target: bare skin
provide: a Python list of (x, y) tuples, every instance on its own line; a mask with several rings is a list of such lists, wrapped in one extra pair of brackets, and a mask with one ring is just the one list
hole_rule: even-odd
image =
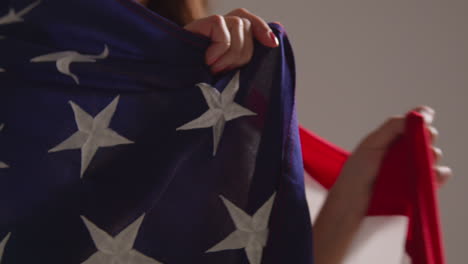
[(251, 60), (254, 49), (254, 38), (264, 45), (273, 48), (278, 47), (278, 41), (273, 33), (265, 21), (244, 9), (237, 9), (224, 16), (214, 15), (196, 20), (191, 23), (186, 25), (185, 29), (195, 33), (203, 35), (210, 38), (213, 42), (206, 52), (206, 63), (210, 66), (213, 73), (217, 73), (237, 68), (246, 64)]
[[(404, 131), (405, 116), (395, 116), (390, 118), (379, 127), (364, 138), (348, 159), (335, 185), (330, 191), (326, 201), (314, 225), (314, 248), (315, 264), (336, 264), (340, 263), (367, 210), (372, 190), (372, 186), (383, 158), (391, 143)], [(240, 67), (246, 64), (251, 60), (254, 50), (253, 43), (255, 39), (264, 45), (273, 48), (278, 47), (278, 41), (264, 20), (242, 8), (232, 11), (224, 16), (216, 15), (198, 19), (188, 24), (183, 28), (194, 33), (203, 35), (211, 39), (212, 43), (206, 51), (206, 62), (214, 74)], [(419, 112), (426, 118), (426, 128), (431, 132), (433, 144), (438, 135), (437, 130), (431, 125), (435, 114), (434, 110), (426, 106), (422, 106), (412, 109)], [(434, 167), (440, 185), (444, 185), (452, 175), (451, 168), (444, 166), (438, 165)], [(433, 153), (437, 162), (442, 158), (442, 151), (432, 144)], [(147, 0), (139, 0), (144, 4)]]
[[(246, 10), (241, 8), (232, 11), (225, 15), (213, 15), (195, 20), (183, 27), (193, 33), (202, 35), (211, 39), (212, 43), (206, 51), (205, 61), (210, 67), (213, 74), (216, 74), (243, 66), (251, 60), (254, 50), (254, 38), (264, 45), (273, 48), (278, 47), (278, 40), (264, 20)], [(136, 0), (142, 5), (147, 6), (150, 0)], [(187, 1), (188, 6), (192, 5), (196, 9), (197, 1)]]

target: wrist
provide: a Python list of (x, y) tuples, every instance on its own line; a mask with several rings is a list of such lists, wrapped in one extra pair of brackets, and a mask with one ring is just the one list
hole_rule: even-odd
[(347, 183), (338, 181), (329, 192), (328, 197), (326, 203), (329, 203), (337, 210), (341, 211), (344, 217), (355, 218), (361, 218), (365, 216), (369, 205), (372, 193), (372, 188), (364, 184), (358, 184), (356, 181)]
[(336, 186), (331, 189), (329, 194), (321, 211), (314, 224), (314, 249), (316, 256), (316, 264), (339, 264), (345, 253), (351, 240), (358, 229), (361, 222), (366, 214), (369, 201), (368, 196), (363, 192), (350, 192), (350, 188), (342, 188)]

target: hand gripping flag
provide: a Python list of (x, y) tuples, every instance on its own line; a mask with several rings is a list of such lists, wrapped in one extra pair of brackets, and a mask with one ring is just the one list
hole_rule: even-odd
[[(374, 264), (441, 264), (445, 263), (444, 258), (441, 232), (436, 194), (436, 183), (433, 168), (433, 156), (430, 146), (430, 138), (424, 124), (423, 117), (415, 111), (407, 115), (405, 132), (390, 148), (383, 161), (373, 191), (373, 195), (368, 212), (346, 257), (344, 263)], [(301, 128), (301, 136), (305, 169), (313, 179), (306, 179), (312, 214), (315, 217), (326, 194), (326, 190), (332, 187), (349, 154), (345, 151)]]
[(303, 181), (303, 165), (294, 106), (294, 64), (292, 51), (283, 28), (277, 24), (270, 24), (280, 41), (280, 48), (272, 49), (258, 45), (251, 63), (241, 69), (214, 77), (203, 61), (210, 40), (188, 32), (131, 0), (0, 0), (0, 264), (7, 264), (99, 264), (185, 264), (189, 263), (218, 264), (309, 264), (313, 263), (311, 226)]

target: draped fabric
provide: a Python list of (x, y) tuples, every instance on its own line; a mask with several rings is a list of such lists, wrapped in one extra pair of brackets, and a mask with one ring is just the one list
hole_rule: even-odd
[(241, 69), (213, 77), (204, 62), (204, 56), (209, 40), (186, 31), (131, 0), (1, 0), (0, 6), (0, 264), (46, 263), (50, 264), (99, 263), (224, 263), (269, 264), (282, 263), (309, 264), (313, 263), (311, 226), (304, 189), (303, 168), (297, 123), (294, 108), (294, 64), (292, 51), (283, 27), (278, 24), (270, 24), (280, 43), (279, 48), (271, 49), (257, 44), (252, 62)]
[[(436, 190), (437, 186), (433, 169), (433, 156), (430, 146), (430, 137), (425, 128), (423, 117), (418, 113), (412, 112), (407, 114), (406, 128), (404, 134), (393, 143), (383, 161), (374, 187), (373, 194), (368, 212), (349, 250), (343, 263), (350, 264), (354, 263), (367, 264), (379, 263), (384, 264), (441, 264), (445, 263)], [(349, 155), (347, 152), (302, 127), (301, 136), (305, 168), (311, 179), (307, 179), (307, 188), (311, 206), (312, 218), (315, 218), (326, 195), (326, 190), (332, 187)]]

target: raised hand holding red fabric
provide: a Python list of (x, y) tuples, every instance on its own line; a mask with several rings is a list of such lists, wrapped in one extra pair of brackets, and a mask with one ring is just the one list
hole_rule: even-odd
[[(351, 241), (363, 218), (368, 212), (368, 208), (373, 194), (376, 177), (389, 148), (404, 131), (408, 120), (402, 116), (397, 116), (391, 118), (375, 131), (371, 133), (361, 142), (353, 153), (346, 159), (346, 153), (337, 151), (335, 156), (337, 161), (333, 166), (341, 171), (336, 184), (333, 179), (328, 178), (325, 183), (330, 186), (334, 184), (315, 224), (315, 250), (317, 263), (339, 263)], [(431, 125), (435, 113), (430, 107), (419, 107), (413, 110), (423, 116), (426, 123), (426, 129), (431, 133), (433, 140), (436, 136), (436, 131)], [(439, 184), (443, 183), (452, 175), (449, 167), (438, 166), (434, 168)], [(307, 149), (304, 149), (305, 163), (306, 169), (313, 170), (316, 166), (306, 163), (311, 160), (307, 157)], [(435, 159), (440, 159), (440, 151), (432, 146)], [(341, 162), (346, 161), (343, 166)], [(379, 207), (383, 204), (379, 202)]]

